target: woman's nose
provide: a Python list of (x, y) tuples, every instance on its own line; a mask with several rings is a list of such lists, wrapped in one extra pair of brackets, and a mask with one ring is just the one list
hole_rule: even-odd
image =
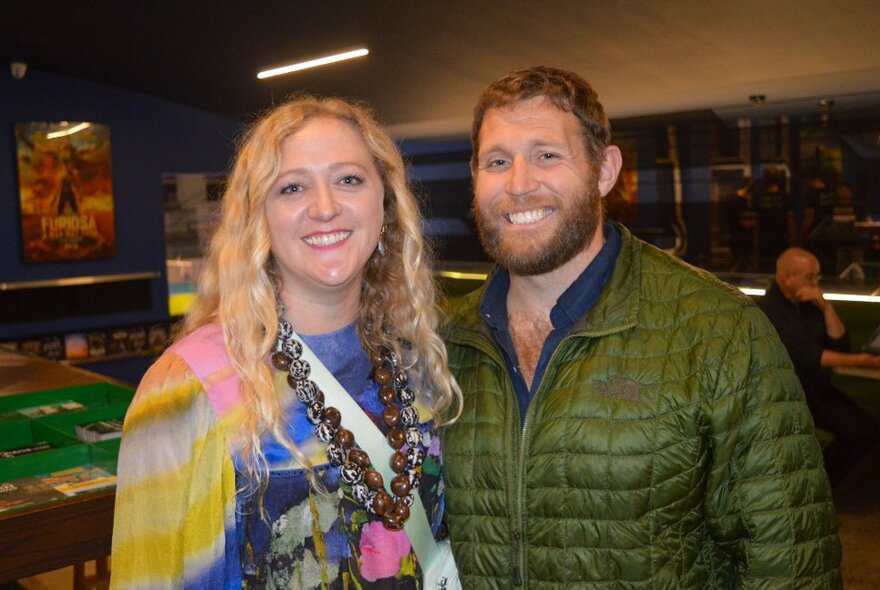
[(316, 188), (314, 198), (309, 208), (309, 213), (311, 217), (324, 221), (330, 220), (341, 212), (341, 207), (332, 190), (329, 186), (320, 183)]

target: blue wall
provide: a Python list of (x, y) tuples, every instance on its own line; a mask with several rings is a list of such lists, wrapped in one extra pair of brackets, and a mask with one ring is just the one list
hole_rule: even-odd
[[(234, 140), (243, 128), (239, 122), (174, 103), (119, 89), (29, 69), (24, 80), (14, 80), (8, 75), (0, 77), (0, 283), (137, 272), (160, 272), (161, 278), (151, 282), (153, 307), (148, 311), (111, 314), (0, 326), (0, 340), (10, 340), (45, 334), (119, 326), (167, 319), (167, 289), (166, 285), (162, 180), (163, 173), (220, 172), (226, 171), (234, 152)], [(55, 122), (64, 120), (100, 122), (109, 126), (112, 146), (112, 173), (117, 249), (115, 258), (36, 264), (23, 264), (18, 202), (17, 175), (13, 127), (16, 122), (35, 121)]]

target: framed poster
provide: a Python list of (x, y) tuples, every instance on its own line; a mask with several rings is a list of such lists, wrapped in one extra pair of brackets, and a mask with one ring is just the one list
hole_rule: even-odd
[(19, 186), (19, 193), (24, 261), (28, 263), (105, 258), (115, 256), (115, 235), (109, 126), (85, 122), (27, 122), (15, 124)]

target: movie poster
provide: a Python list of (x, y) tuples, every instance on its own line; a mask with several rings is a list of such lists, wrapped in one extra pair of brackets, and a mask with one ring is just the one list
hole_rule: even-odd
[(85, 122), (31, 122), (15, 124), (24, 261), (28, 263), (113, 257), (115, 253), (115, 239), (109, 126)]

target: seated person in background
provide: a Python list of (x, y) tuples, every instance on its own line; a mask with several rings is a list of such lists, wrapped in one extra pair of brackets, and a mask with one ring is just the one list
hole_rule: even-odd
[(880, 367), (880, 358), (866, 353), (851, 353), (845, 327), (831, 303), (825, 299), (818, 284), (820, 267), (817, 258), (801, 248), (789, 248), (778, 257), (775, 282), (758, 304), (774, 325), (794, 364), (796, 372), (801, 382), (816, 425), (834, 434), (834, 440), (824, 451), (826, 468), (832, 485), (839, 484), (853, 466), (880, 440), (880, 426), (857, 404), (830, 384), (830, 369), (834, 367)]

